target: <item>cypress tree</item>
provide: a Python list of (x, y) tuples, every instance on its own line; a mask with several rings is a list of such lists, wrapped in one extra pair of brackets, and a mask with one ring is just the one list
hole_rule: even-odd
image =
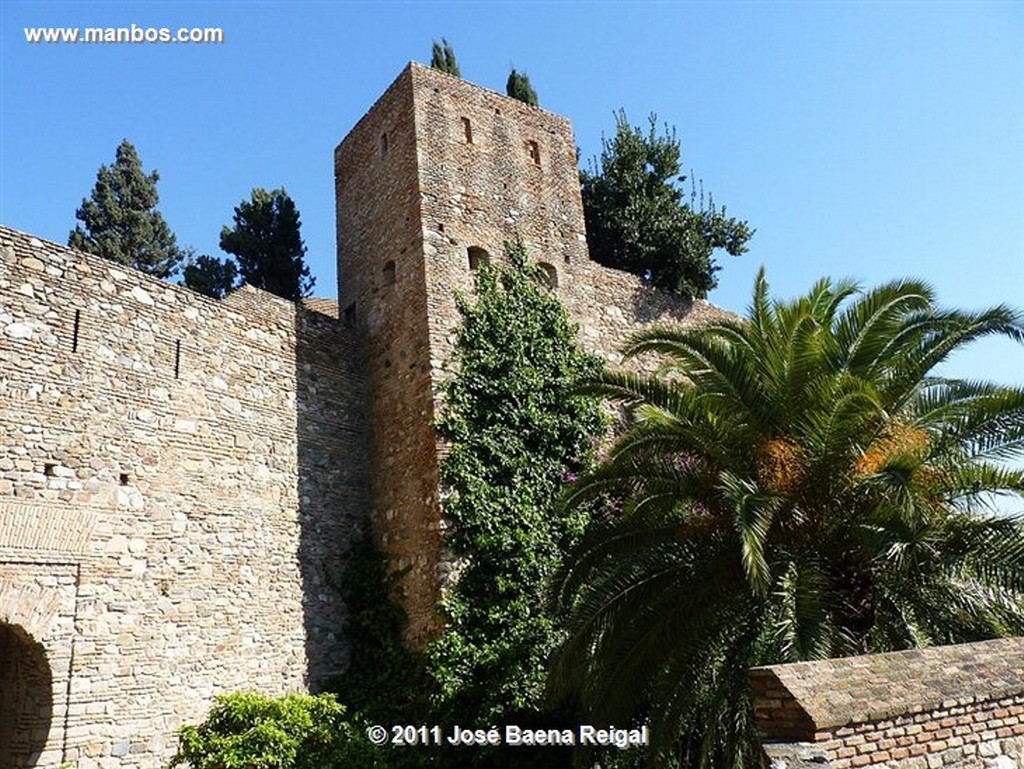
[(175, 236), (156, 207), (158, 196), (156, 185), (159, 178), (157, 170), (146, 176), (135, 147), (126, 139), (118, 146), (114, 166), (101, 165), (91, 196), (83, 199), (81, 207), (76, 211), (76, 219), (83, 223), (70, 232), (68, 243), (72, 247), (139, 270), (160, 278), (166, 278), (175, 272), (182, 258)]
[(538, 99), (537, 94), (530, 82), (529, 77), (526, 73), (519, 73), (514, 67), (511, 71), (506, 84), (506, 92), (508, 96), (516, 99), (533, 106), (538, 106)]
[(294, 301), (310, 294), (315, 282), (304, 260), (306, 248), (301, 237), (299, 213), (293, 201), (283, 188), (268, 191), (262, 188), (254, 188), (250, 200), (241, 202), (234, 210), (234, 228), (223, 227), (220, 238), (220, 249), (235, 256), (241, 281)]
[(442, 38), (441, 44), (434, 40), (432, 48), (431, 67), (447, 73), (457, 77), (462, 77), (459, 68), (453, 49), (446, 39)]

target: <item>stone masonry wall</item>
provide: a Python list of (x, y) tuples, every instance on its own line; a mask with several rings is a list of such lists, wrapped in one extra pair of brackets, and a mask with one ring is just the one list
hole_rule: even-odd
[(370, 391), (371, 446), (375, 533), (393, 568), (404, 571), (402, 588), (409, 621), (407, 636), (414, 645), (423, 646), (433, 627), (433, 609), (437, 599), (435, 568), (440, 559), (440, 535), (437, 516), (422, 513), (437, 507), (437, 462), (434, 441), (426, 280), (424, 268), (411, 71), (407, 68), (336, 149), (335, 158), (340, 313), (364, 336)]
[(340, 305), (356, 308), (356, 323), (366, 332), (372, 399), (375, 529), (395, 569), (404, 569), (405, 607), (410, 619), (407, 637), (419, 646), (437, 629), (433, 614), (446, 566), (440, 543), (441, 515), (437, 472), (440, 447), (431, 423), (440, 405), (440, 384), (451, 375), (452, 344), (459, 321), (454, 296), (473, 293), (471, 254), (483, 253), (492, 261), (503, 260), (503, 243), (522, 237), (533, 260), (546, 266), (557, 285), (553, 288), (579, 327), (581, 344), (621, 366), (621, 348), (632, 331), (656, 321), (699, 322), (722, 313), (706, 302), (684, 303), (658, 292), (633, 275), (601, 267), (588, 259), (573, 133), (567, 119), (412, 62), (336, 150)]
[(1024, 766), (1024, 637), (993, 641), (755, 669), (751, 674), (756, 722), (772, 769), (879, 767), (887, 769), (1013, 769)]
[[(335, 585), (347, 545), (367, 511), (365, 384), (359, 350), (352, 334), (333, 319), (247, 287), (220, 302), (10, 229), (0, 227), (0, 625), (43, 646), (52, 677), (52, 710), (37, 765), (49, 769), (71, 760), (80, 769), (147, 769), (165, 765), (175, 749), (174, 731), (183, 723), (202, 720), (214, 694), (249, 689), (277, 695), (311, 686), (344, 666), (348, 653), (340, 632), (345, 610)], [(26, 713), (24, 735), (38, 714)], [(2, 766), (21, 759), (0, 755)]]
[(637, 276), (600, 266), (588, 257), (574, 136), (569, 119), (416, 64), (410, 66), (414, 87), (422, 225), (426, 266), (433, 381), (435, 386), (450, 374), (448, 364), (459, 319), (454, 302), (455, 293), (473, 294), (473, 275), (469, 262), (469, 248), (482, 248), (493, 261), (503, 261), (503, 244), (522, 237), (532, 261), (544, 265), (554, 277), (554, 290), (579, 328), (581, 344), (618, 366), (623, 363), (621, 351), (629, 336), (641, 327), (660, 322), (699, 323), (726, 313), (705, 301), (685, 302), (653, 288)]
[[(627, 274), (593, 264), (587, 255), (572, 129), (567, 119), (411, 63), (335, 151), (340, 302), (294, 304), (246, 287), (220, 302), (0, 226), (0, 655), (0, 768), (57, 767), (68, 760), (81, 769), (156, 769), (174, 753), (176, 728), (203, 719), (214, 694), (242, 689), (277, 694), (316, 686), (345, 665), (348, 650), (340, 632), (346, 613), (337, 586), (346, 551), (368, 512), (394, 569), (402, 570), (408, 641), (419, 647), (438, 629), (434, 613), (445, 571), (437, 458), (442, 450), (433, 427), (442, 382), (451, 374), (457, 293), (471, 296), (477, 259), (502, 260), (502, 243), (520, 236), (578, 325), (580, 342), (616, 366), (645, 369), (650, 361), (622, 359), (622, 346), (633, 332), (655, 322), (703, 323), (724, 313), (706, 302), (680, 303)], [(909, 769), (1024, 766), (1024, 639), (759, 669), (752, 674), (757, 721), (773, 768), (882, 766)]]

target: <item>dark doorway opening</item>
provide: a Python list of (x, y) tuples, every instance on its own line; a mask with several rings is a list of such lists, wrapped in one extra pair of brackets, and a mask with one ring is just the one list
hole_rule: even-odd
[(47, 743), (53, 716), (53, 683), (51, 670), (43, 647), (19, 627), (0, 623), (0, 766), (15, 769), (30, 769), (35, 766)]

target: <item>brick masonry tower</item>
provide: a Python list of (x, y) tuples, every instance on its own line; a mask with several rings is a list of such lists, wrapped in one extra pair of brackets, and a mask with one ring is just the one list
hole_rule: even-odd
[(473, 272), (483, 260), (502, 260), (504, 242), (521, 236), (532, 260), (544, 267), (552, 287), (579, 326), (582, 344), (615, 364), (621, 360), (618, 351), (629, 333), (647, 322), (670, 317), (683, 321), (715, 309), (705, 303), (685, 304), (652, 290), (636, 277), (597, 266), (587, 255), (575, 142), (569, 120), (412, 62), (341, 143), (335, 153), (340, 305), (342, 317), (365, 336), (369, 378), (375, 532), (394, 569), (407, 569), (403, 584), (408, 621), (407, 640), (420, 647), (436, 627), (432, 614), (442, 579), (438, 477), (439, 444), (433, 426), (440, 384), (448, 374), (454, 331), (459, 321), (454, 294), (473, 292)]

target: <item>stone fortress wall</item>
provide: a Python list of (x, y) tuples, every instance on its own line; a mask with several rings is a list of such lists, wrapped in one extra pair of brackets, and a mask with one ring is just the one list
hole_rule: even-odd
[[(438, 442), (431, 426), (457, 320), (453, 291), (472, 291), (468, 246), (477, 245), (498, 261), (503, 241), (521, 234), (536, 259), (557, 269), (557, 292), (580, 324), (583, 343), (612, 357), (636, 320), (714, 313), (709, 304), (684, 305), (657, 294), (633, 276), (602, 269), (587, 260), (571, 130), (565, 119), (412, 63), (351, 133), (337, 152), (341, 318), (328, 301), (299, 306), (247, 287), (219, 302), (13, 229), (0, 228), (0, 690), (0, 747), (0, 764), (56, 767), (68, 760), (81, 769), (146, 769), (163, 765), (174, 751), (174, 730), (202, 718), (214, 694), (242, 689), (278, 694), (315, 686), (345, 665), (344, 608), (336, 584), (348, 545), (370, 519), (395, 568), (411, 567), (405, 586), (412, 642), (426, 642), (443, 570), (437, 480)], [(465, 115), (477, 133), (465, 148)]]
[(620, 347), (634, 330), (658, 321), (702, 322), (723, 312), (704, 302), (684, 303), (665, 296), (631, 275), (600, 267), (587, 258), (574, 141), (568, 120), (416, 64), (410, 64), (335, 150), (340, 312), (326, 299), (297, 305), (247, 287), (218, 302), (54, 243), (0, 226), (0, 769), (30, 766), (54, 769), (69, 761), (79, 769), (154, 769), (168, 764), (180, 724), (201, 720), (216, 693), (249, 689), (275, 695), (317, 686), (346, 663), (345, 610), (336, 584), (348, 546), (369, 521), (394, 569), (403, 569), (409, 642), (421, 646), (438, 627), (433, 612), (444, 579), (438, 463), (442, 448), (432, 427), (441, 383), (449, 374), (458, 292), (469, 295), (480, 259), (502, 260), (502, 242), (520, 237), (579, 327), (580, 342), (617, 366), (644, 367), (645, 361), (622, 361)]
[(0, 691), (0, 745), (9, 745), (0, 767), (56, 767), (68, 760), (81, 769), (165, 766), (175, 747), (173, 733), (182, 723), (202, 720), (215, 693), (251, 689), (278, 695), (311, 686), (344, 666), (343, 607), (335, 584), (343, 553), (368, 512), (364, 379), (357, 339), (334, 319), (246, 287), (219, 303), (94, 257), (5, 228), (0, 229)]

